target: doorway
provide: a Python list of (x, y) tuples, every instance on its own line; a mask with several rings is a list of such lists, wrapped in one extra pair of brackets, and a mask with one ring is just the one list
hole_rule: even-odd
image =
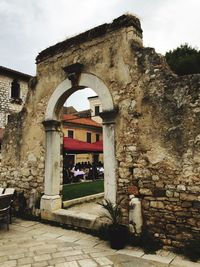
[(115, 119), (117, 115), (117, 111), (114, 107), (113, 99), (108, 88), (100, 78), (92, 74), (85, 73), (81, 73), (78, 84), (74, 85), (69, 79), (65, 79), (62, 83), (58, 85), (54, 92), (51, 96), (48, 103), (45, 116), (45, 120), (43, 124), (45, 128), (46, 142), (45, 171), (45, 193), (41, 200), (41, 209), (51, 211), (58, 209), (62, 206), (60, 193), (61, 183), (61, 176), (60, 163), (61, 159), (60, 150), (61, 140), (60, 136), (61, 134), (60, 129), (61, 123), (59, 119), (61, 108), (69, 96), (74, 92), (88, 87), (93, 89), (98, 96), (102, 104), (102, 111), (101, 116), (103, 120), (103, 136), (104, 158), (104, 180), (105, 198), (108, 199), (114, 203), (116, 203), (117, 182), (116, 179), (115, 140)]

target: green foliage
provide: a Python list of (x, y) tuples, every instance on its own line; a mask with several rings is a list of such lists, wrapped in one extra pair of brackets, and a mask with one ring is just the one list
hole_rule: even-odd
[(196, 261), (200, 259), (200, 238), (195, 238), (197, 239), (193, 239), (189, 241), (187, 241), (183, 249), (183, 254), (191, 260), (194, 261)]
[(142, 248), (143, 249), (145, 253), (150, 254), (154, 254), (157, 250), (161, 249), (163, 245), (162, 244), (160, 240), (156, 239), (152, 233), (149, 230), (146, 226), (143, 226), (142, 231), (140, 235), (136, 235), (132, 234), (129, 239), (129, 241), (130, 245)]
[(121, 224), (122, 216), (122, 212), (120, 207), (120, 203), (116, 204), (113, 204), (110, 200), (104, 199), (102, 203), (98, 203), (105, 209), (106, 213), (101, 217), (104, 217), (110, 220), (113, 225), (117, 225)]
[(171, 69), (178, 75), (184, 75), (191, 74), (200, 73), (200, 51), (194, 48), (193, 48), (187, 44), (183, 44), (185, 45), (181, 45), (175, 49), (166, 53), (165, 56), (167, 62)]
[(108, 238), (110, 243), (111, 248), (116, 249), (120, 249), (124, 248), (128, 240), (128, 236), (129, 232), (127, 226), (122, 224), (122, 215), (123, 217), (122, 211), (120, 205), (121, 200), (118, 204), (114, 204), (109, 200), (104, 199), (102, 203), (98, 203), (105, 209), (105, 213), (102, 217), (106, 218), (112, 223), (110, 224), (109, 224), (107, 228), (101, 229), (101, 236), (103, 233), (104, 237), (104, 238)]

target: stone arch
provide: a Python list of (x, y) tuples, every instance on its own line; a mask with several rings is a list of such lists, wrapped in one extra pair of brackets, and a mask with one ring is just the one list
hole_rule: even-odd
[(105, 198), (111, 200), (114, 204), (116, 201), (116, 192), (117, 190), (115, 173), (116, 169), (115, 151), (114, 124), (115, 117), (117, 112), (114, 106), (113, 100), (109, 90), (103, 81), (98, 77), (93, 74), (85, 73), (81, 73), (78, 85), (74, 86), (72, 82), (68, 79), (66, 79), (61, 83), (57, 87), (51, 96), (48, 102), (46, 111), (44, 124), (46, 135), (46, 144), (45, 167), (45, 176), (44, 195), (41, 202), (41, 209), (51, 211), (61, 208), (60, 185), (60, 128), (59, 113), (64, 103), (68, 97), (76, 91), (89, 87), (94, 90), (99, 97), (102, 105), (102, 112), (101, 116), (103, 120), (104, 157), (104, 162), (105, 176), (104, 180), (105, 194)]
[(50, 98), (47, 107), (45, 116), (45, 120), (57, 120), (58, 118), (58, 111), (68, 97), (76, 91), (88, 87), (94, 90), (99, 97), (102, 104), (102, 110), (105, 111), (109, 111), (114, 109), (114, 106), (112, 98), (108, 88), (107, 87), (101, 79), (93, 74), (83, 73), (82, 72), (79, 82), (79, 86), (76, 88), (72, 87), (71, 81), (69, 79), (65, 79), (61, 84), (60, 83), (53, 93)]

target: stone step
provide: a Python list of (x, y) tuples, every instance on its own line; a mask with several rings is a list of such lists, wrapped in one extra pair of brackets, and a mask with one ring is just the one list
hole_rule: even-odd
[(73, 227), (77, 227), (81, 229), (86, 229), (95, 230), (99, 228), (99, 227), (102, 223), (100, 217), (100, 215), (95, 214), (91, 214), (84, 212), (80, 212), (82, 211), (67, 209), (69, 210), (62, 209), (61, 209), (54, 211), (53, 214), (55, 221)]
[(63, 206), (64, 208), (68, 208), (79, 204), (83, 204), (89, 202), (100, 202), (104, 197), (104, 193), (98, 193), (100, 194), (96, 194), (83, 197), (70, 200), (64, 201), (63, 202)]

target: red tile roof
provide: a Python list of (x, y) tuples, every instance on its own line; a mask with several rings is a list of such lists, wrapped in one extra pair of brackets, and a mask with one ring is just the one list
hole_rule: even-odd
[(80, 124), (84, 125), (93, 126), (101, 128), (103, 126), (90, 118), (81, 118), (75, 115), (67, 114), (68, 115), (63, 115), (62, 118), (63, 122), (67, 122), (75, 124)]

